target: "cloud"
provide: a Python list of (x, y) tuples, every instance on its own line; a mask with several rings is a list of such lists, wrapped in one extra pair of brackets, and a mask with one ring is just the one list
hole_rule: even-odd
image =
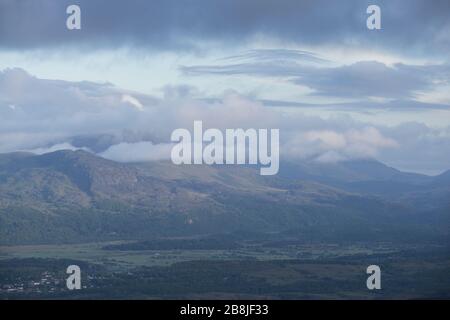
[(130, 95), (126, 94), (125, 93), (122, 97), (121, 101), (127, 103), (136, 108), (139, 110), (143, 110), (144, 108), (144, 107), (140, 101), (134, 97)]
[(377, 98), (409, 100), (413, 100), (420, 94), (438, 87), (447, 87), (450, 83), (450, 65), (446, 64), (434, 65), (410, 65), (398, 63), (391, 66), (375, 61), (361, 61), (348, 65), (343, 65), (335, 67), (316, 65), (306, 64), (290, 58), (285, 59), (283, 52), (278, 59), (272, 51), (268, 56), (274, 58), (270, 60), (260, 59), (258, 55), (251, 55), (251, 61), (230, 64), (187, 66), (183, 66), (179, 69), (185, 74), (191, 76), (214, 75), (245, 75), (259, 77), (284, 78), (288, 81), (312, 89), (312, 95), (331, 97), (354, 98), (358, 99)]
[[(116, 134), (118, 130), (132, 129), (137, 124), (141, 122), (141, 114), (144, 110), (148, 115), (153, 113), (152, 107), (159, 101), (155, 98), (118, 89), (110, 84), (86, 82), (72, 82), (56, 80), (39, 79), (20, 69), (7, 69), (0, 73), (0, 117), (1, 121), (0, 132), (0, 152), (6, 152), (12, 149), (31, 149), (65, 142), (67, 137), (86, 134), (100, 134), (111, 133)], [(9, 108), (12, 104), (15, 108)]]
[(154, 144), (151, 142), (144, 142), (130, 143), (121, 143), (113, 146), (98, 155), (108, 159), (120, 162), (141, 162), (161, 160), (170, 160), (170, 155), (173, 145), (168, 143)]
[(277, 77), (297, 76), (314, 67), (328, 64), (332, 61), (325, 60), (315, 53), (309, 51), (286, 49), (253, 49), (237, 55), (223, 57), (217, 60), (218, 64), (205, 65), (180, 66), (180, 71), (186, 75), (193, 76), (199, 76), (211, 74), (220, 75), (234, 75), (238, 74), (258, 76)]
[(400, 147), (396, 148), (388, 149), (383, 152), (383, 160), (389, 163), (393, 166), (403, 168), (407, 170), (417, 171), (432, 174), (437, 174), (447, 170), (450, 166), (450, 126), (439, 128), (431, 128), (421, 123), (413, 122), (407, 122), (394, 127), (384, 129), (385, 134), (388, 135), (400, 143)]
[(256, 37), (273, 38), (283, 42), (304, 45), (330, 44), (355, 47), (383, 48), (393, 51), (403, 51), (406, 46), (410, 54), (434, 54), (445, 56), (450, 47), (448, 14), (450, 7), (448, 0), (436, 0), (431, 3), (425, 0), (400, 1), (396, 0), (378, 0), (377, 4), (382, 8), (382, 31), (369, 33), (366, 27), (366, 8), (374, 1), (364, 0), (353, 0), (342, 2), (322, 0), (312, 1), (287, 0), (278, 2), (271, 0), (220, 0), (216, 1), (138, 0), (126, 3), (106, 0), (77, 0), (82, 10), (82, 30), (75, 32), (68, 31), (65, 26), (67, 6), (74, 3), (70, 0), (42, 0), (38, 2), (31, 0), (2, 0), (0, 4), (0, 46), (9, 49), (31, 49), (51, 47), (71, 47), (78, 50), (127, 46), (156, 50), (191, 49), (200, 46), (207, 47), (212, 42), (225, 47), (231, 43), (245, 43)]
[(308, 63), (315, 63), (319, 64), (329, 62), (329, 61), (320, 57), (316, 54), (312, 52), (303, 50), (285, 49), (253, 49), (237, 55), (226, 57), (219, 60), (224, 61), (275, 61), (279, 60), (286, 61), (294, 61)]
[(377, 129), (370, 126), (359, 129), (345, 129), (341, 131), (337, 129), (333, 130), (315, 130), (296, 133), (281, 147), (285, 155), (290, 158), (305, 159), (313, 159), (323, 162), (331, 162), (359, 158), (376, 158), (383, 149), (390, 148), (395, 148), (400, 145), (394, 139), (386, 137)]
[[(194, 120), (203, 120), (204, 129), (251, 128), (280, 129), (281, 160), (294, 159), (314, 159), (318, 161), (340, 161), (346, 159), (374, 157), (397, 167), (429, 172), (436, 172), (450, 168), (450, 127), (432, 128), (420, 123), (406, 123), (390, 127), (358, 121), (349, 116), (332, 116), (325, 118), (304, 115), (300, 112), (285, 112), (276, 108), (271, 108), (256, 100), (228, 90), (220, 97), (211, 101), (193, 98), (190, 94), (180, 95), (178, 90), (167, 90), (165, 97), (161, 99), (121, 89), (109, 84), (61, 81), (35, 78), (19, 68), (0, 72), (0, 152), (27, 150), (40, 153), (63, 149), (88, 149), (108, 159), (125, 162), (135, 162), (168, 159), (171, 147), (170, 136), (173, 130), (179, 128), (192, 129)], [(138, 108), (123, 100), (126, 95), (136, 98), (142, 107)], [(15, 105), (14, 109), (10, 108), (11, 103)]]
[(35, 154), (39, 154), (39, 155), (58, 151), (63, 150), (73, 150), (71, 151), (82, 150), (89, 151), (89, 149), (85, 148), (79, 148), (75, 147), (69, 143), (62, 143), (60, 144), (56, 144), (49, 147), (45, 147), (37, 148), (29, 150), (24, 150), (22, 151), (30, 152)]
[(164, 94), (164, 98), (168, 100), (173, 100), (191, 98), (199, 93), (197, 88), (193, 86), (189, 85), (167, 85), (162, 88), (162, 90)]
[(414, 98), (417, 92), (431, 89), (438, 82), (450, 83), (450, 67), (446, 65), (417, 66), (401, 64), (396, 64), (392, 66), (388, 66), (382, 63), (374, 61), (361, 61), (350, 65), (346, 65), (334, 68), (318, 68), (307, 70), (297, 78), (293, 80), (295, 83), (304, 85), (314, 90), (314, 94), (325, 96), (346, 97), (360, 98), (375, 97), (402, 99), (407, 99)]
[(332, 131), (308, 131), (305, 136), (305, 140), (309, 142), (319, 142), (325, 145), (330, 148), (337, 149), (345, 147), (347, 144), (345, 137), (342, 135)]

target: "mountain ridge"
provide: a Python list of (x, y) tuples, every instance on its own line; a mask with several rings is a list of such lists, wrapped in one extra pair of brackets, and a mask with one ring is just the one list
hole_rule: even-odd
[[(243, 230), (247, 232), (281, 232), (294, 229), (304, 238), (364, 239), (384, 236), (396, 238), (401, 230), (433, 234), (439, 227), (434, 220), (447, 218), (440, 208), (427, 208), (422, 212), (409, 204), (409, 199), (393, 201), (375, 194), (358, 193), (323, 181), (312, 181), (282, 176), (268, 177), (260, 176), (256, 168), (243, 166), (176, 166), (167, 161), (126, 164), (107, 160), (85, 151), (59, 151), (42, 155), (18, 154), (0, 155), (0, 244), (70, 242), (131, 239), (144, 239), (159, 236), (219, 233)], [(354, 171), (360, 173), (366, 169), (364, 163)], [(438, 199), (448, 196), (444, 188)], [(431, 222), (430, 227), (421, 227), (424, 222)], [(446, 229), (436, 233), (442, 234)]]

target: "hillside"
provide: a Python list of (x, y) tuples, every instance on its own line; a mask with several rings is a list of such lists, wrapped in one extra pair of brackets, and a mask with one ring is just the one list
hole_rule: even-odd
[[(168, 162), (156, 162), (136, 164), (123, 164), (104, 159), (84, 151), (60, 151), (39, 156), (25, 153), (0, 154), (0, 244), (77, 242), (126, 239), (146, 239), (154, 237), (224, 233), (240, 231), (246, 233), (289, 232), (308, 240), (332, 239), (347, 240), (356, 239), (401, 238), (446, 234), (448, 227), (437, 222), (447, 219), (448, 215), (443, 210), (424, 213), (411, 206), (407, 200), (398, 201), (342, 189), (331, 183), (325, 184), (327, 171), (319, 171), (324, 179), (301, 179), (294, 176), (262, 177), (255, 168), (235, 166), (176, 166)], [(371, 173), (371, 166), (354, 169), (353, 177), (379, 177), (380, 173)], [(389, 179), (399, 174), (394, 170)], [(313, 167), (302, 166), (309, 170), (317, 170)], [(337, 181), (336, 175), (328, 180)], [(351, 168), (346, 168), (349, 177)]]

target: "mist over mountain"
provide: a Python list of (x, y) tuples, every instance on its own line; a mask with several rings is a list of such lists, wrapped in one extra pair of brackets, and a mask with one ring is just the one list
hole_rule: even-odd
[(450, 186), (447, 173), (434, 177), (400, 172), (373, 160), (362, 160), (327, 164), (314, 162), (282, 163), (279, 176), (269, 177), (260, 176), (256, 168), (245, 166), (176, 166), (167, 161), (122, 164), (105, 159), (84, 151), (59, 151), (40, 155), (25, 153), (0, 154), (0, 244), (78, 242), (126, 239), (148, 239), (164, 236), (202, 235), (234, 232), (290, 234), (309, 241), (320, 240), (398, 240), (407, 241), (420, 238), (447, 237), (450, 225)]

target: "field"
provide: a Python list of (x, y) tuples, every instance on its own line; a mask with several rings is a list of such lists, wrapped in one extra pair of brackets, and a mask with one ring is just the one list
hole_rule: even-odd
[[(375, 245), (361, 243), (355, 244), (298, 243), (294, 241), (242, 241), (228, 249), (215, 249), (202, 246), (189, 249), (176, 249), (181, 239), (166, 239), (157, 245), (165, 250), (151, 250), (145, 248), (150, 243), (128, 242), (123, 241), (65, 245), (20, 246), (0, 247), (0, 297), (4, 299), (44, 298), (138, 298), (153, 299), (168, 298), (219, 299), (223, 298), (292, 299), (337, 299), (354, 298), (358, 299), (399, 298), (450, 298), (450, 253), (447, 247), (429, 244), (423, 245), (379, 243)], [(65, 268), (71, 264), (78, 264), (82, 269), (83, 289), (75, 291), (65, 289)], [(372, 264), (380, 265), (382, 272), (382, 290), (369, 291), (366, 287), (366, 267)], [(191, 239), (183, 239), (184, 246), (190, 246)]]
[(82, 260), (90, 263), (106, 265), (110, 268), (115, 269), (143, 266), (167, 266), (177, 262), (197, 260), (257, 260), (261, 261), (272, 260), (288, 260), (292, 259), (313, 260), (331, 259), (341, 257), (349, 257), (357, 255), (364, 255), (394, 253), (400, 250), (414, 247), (409, 246), (392, 248), (387, 244), (381, 244), (373, 246), (363, 244), (349, 245), (324, 244), (298, 245), (292, 245), (284, 247), (273, 247), (253, 244), (230, 250), (119, 250), (104, 249), (110, 246), (117, 246), (131, 242), (117, 242), (107, 242), (65, 245), (7, 246), (0, 247), (0, 260), (11, 259), (35, 258), (52, 259), (67, 259)]

